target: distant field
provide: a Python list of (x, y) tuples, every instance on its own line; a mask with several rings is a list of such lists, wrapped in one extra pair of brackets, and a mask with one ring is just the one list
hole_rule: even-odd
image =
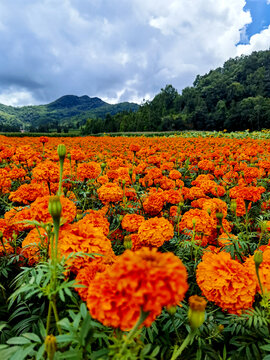
[(131, 134), (103, 134), (99, 136), (72, 137), (65, 134), (55, 137), (20, 134), (20, 138), (0, 135), (0, 289), (0, 359), (42, 359), (44, 352), (55, 355), (50, 359), (162, 359), (166, 360), (187, 359), (269, 359), (270, 317), (270, 214), (270, 155), (269, 130), (259, 132), (180, 132)]

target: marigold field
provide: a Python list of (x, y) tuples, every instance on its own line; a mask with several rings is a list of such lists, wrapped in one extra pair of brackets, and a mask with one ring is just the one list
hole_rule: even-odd
[(215, 359), (224, 360), (247, 359), (270, 360), (270, 142), (266, 132), (251, 136), (247, 132), (230, 134), (201, 132), (165, 137), (79, 137), (67, 138), (29, 137), (13, 138), (0, 135), (0, 360), (47, 359), (104, 359), (122, 360), (145, 359)]

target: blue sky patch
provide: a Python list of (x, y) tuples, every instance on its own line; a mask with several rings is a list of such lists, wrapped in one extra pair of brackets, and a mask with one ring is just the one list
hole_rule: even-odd
[(244, 8), (245, 11), (250, 11), (252, 19), (252, 23), (248, 24), (244, 29), (242, 29), (241, 39), (239, 43), (240, 44), (248, 44), (252, 35), (259, 33), (270, 25), (270, 2), (266, 0), (246, 0), (246, 4)]

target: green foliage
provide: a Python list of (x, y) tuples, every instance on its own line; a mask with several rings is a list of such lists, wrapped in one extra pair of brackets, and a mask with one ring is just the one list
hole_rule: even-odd
[(114, 115), (119, 112), (126, 111), (135, 111), (139, 108), (137, 104), (125, 102), (114, 105), (109, 104), (96, 97), (92, 98), (85, 96), (80, 97), (71, 95), (67, 95), (62, 97), (51, 103), (46, 105), (30, 106), (25, 106), (17, 108), (0, 104), (0, 120), (1, 130), (5, 132), (17, 132), (21, 129), (33, 132), (45, 132), (54, 131), (57, 133), (65, 132), (63, 133), (68, 133), (69, 129), (78, 129), (85, 124), (86, 120), (90, 118), (98, 119), (99, 118), (103, 120), (108, 113)]
[(114, 116), (110, 116), (105, 122), (92, 118), (88, 120), (86, 126), (82, 129), (83, 134), (89, 134), (140, 131), (175, 131), (192, 129), (197, 130), (221, 130), (225, 128), (230, 131), (235, 131), (248, 129), (252, 131), (270, 127), (270, 70), (269, 66), (270, 60), (270, 50), (255, 52), (248, 56), (242, 56), (226, 61), (224, 66), (211, 71), (203, 76), (197, 75), (192, 87), (183, 88), (181, 96), (172, 85), (168, 85), (150, 101), (145, 101), (139, 108), (138, 112), (121, 112)]

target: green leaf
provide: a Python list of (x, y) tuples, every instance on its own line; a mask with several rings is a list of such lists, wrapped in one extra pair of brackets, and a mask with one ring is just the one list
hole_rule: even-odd
[(31, 344), (25, 348), (21, 348), (14, 354), (13, 355), (10, 359), (11, 360), (21, 360), (25, 359), (28, 355), (32, 353), (35, 346), (35, 344)]
[(149, 354), (150, 349), (151, 351), (152, 344), (147, 344), (142, 350), (140, 355), (143, 356), (145, 356), (148, 352)]
[(36, 360), (40, 360), (44, 358), (43, 355), (45, 351), (45, 344), (42, 344), (36, 354)]
[(72, 342), (74, 340), (74, 336), (73, 335), (63, 334), (65, 335), (60, 335), (56, 336), (56, 339), (57, 343), (68, 342)]
[(93, 360), (104, 359), (102, 358), (106, 359), (108, 354), (108, 349), (103, 349), (96, 351), (92, 352), (90, 356), (90, 360)]
[(150, 356), (153, 357), (157, 356), (160, 350), (160, 346), (157, 346), (153, 351)]
[(12, 345), (20, 345), (32, 343), (31, 342), (30, 340), (23, 337), (14, 337), (7, 340), (7, 344)]
[(34, 333), (25, 333), (21, 335), (26, 338), (35, 342), (40, 343), (41, 341), (41, 339)]
[(88, 313), (85, 303), (82, 303), (80, 306), (80, 312), (83, 318), (87, 318), (86, 317)]
[(6, 323), (2, 323), (4, 324), (0, 324), (0, 331), (1, 331), (6, 327), (8, 327), (8, 324)]
[(267, 351), (270, 351), (270, 344), (265, 345), (261, 346), (260, 345), (260, 349)]
[(10, 347), (3, 349), (0, 348), (0, 359), (7, 360), (9, 360), (11, 356), (19, 350), (20, 350), (20, 347), (18, 346), (12, 346), (14, 347)]

